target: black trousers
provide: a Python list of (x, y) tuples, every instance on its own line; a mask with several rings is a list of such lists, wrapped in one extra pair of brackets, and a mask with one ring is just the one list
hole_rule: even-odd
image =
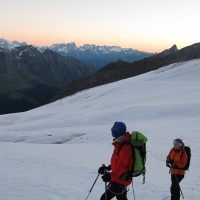
[[(115, 182), (110, 182), (110, 183), (105, 193), (101, 196), (100, 200), (110, 200), (114, 197), (116, 197), (117, 200), (128, 200), (127, 197), (127, 192), (126, 187), (122, 185)], [(106, 197), (107, 195), (107, 199)]]
[(172, 174), (171, 177), (171, 189), (170, 187), (171, 193), (171, 200), (180, 200), (180, 189), (179, 184), (182, 180), (184, 177), (184, 175), (178, 175)]

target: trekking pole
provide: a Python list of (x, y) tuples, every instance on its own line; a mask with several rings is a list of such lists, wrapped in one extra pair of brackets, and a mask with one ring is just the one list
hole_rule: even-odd
[(105, 200), (109, 199), (107, 197), (107, 183), (105, 181)]
[(134, 200), (136, 200), (134, 189), (133, 183), (132, 181), (132, 186), (133, 192)]
[(169, 196), (168, 196), (163, 199), (161, 200), (165, 200), (171, 197)]
[(99, 177), (100, 173), (98, 173), (98, 174), (89, 192), (86, 198), (86, 200), (87, 200), (96, 182)]
[(179, 188), (182, 198), (184, 199), (184, 196), (181, 188), (176, 175), (175, 173), (175, 178)]

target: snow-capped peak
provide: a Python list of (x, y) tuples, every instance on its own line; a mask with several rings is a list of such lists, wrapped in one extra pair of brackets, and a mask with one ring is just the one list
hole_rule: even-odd
[(123, 48), (119, 46), (105, 46), (107, 45), (102, 46), (93, 44), (85, 44), (81, 46), (77, 46), (74, 42), (70, 42), (72, 43), (68, 43), (64, 44), (65, 43), (58, 44), (54, 44), (49, 47), (45, 47), (57, 52), (61, 52), (66, 53), (74, 51), (79, 52), (88, 52), (88, 51), (96, 53), (105, 54), (118, 52), (117, 53), (123, 52), (124, 53), (132, 53), (137, 51), (131, 48)]
[(78, 48), (74, 42), (70, 42), (72, 43), (63, 44), (65, 43), (58, 44), (54, 44), (49, 47), (49, 49), (50, 49), (57, 52), (63, 52), (68, 53), (70, 51), (74, 51), (78, 50)]
[(28, 44), (24, 42), (12, 41), (10, 41), (3, 38), (1, 38), (0, 41), (0, 47), (7, 49), (15, 49), (13, 48), (21, 46), (25, 46)]

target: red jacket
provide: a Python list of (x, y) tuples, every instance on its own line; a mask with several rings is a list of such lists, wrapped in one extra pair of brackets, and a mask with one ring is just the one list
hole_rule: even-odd
[[(175, 151), (174, 148), (172, 148), (169, 153), (167, 159), (167, 161), (171, 161), (170, 160), (174, 161), (174, 165), (178, 167), (178, 168), (182, 168), (186, 165), (188, 157), (186, 151), (185, 153), (184, 148), (182, 148), (178, 151)], [(185, 174), (185, 170), (181, 169), (171, 168), (170, 171), (171, 174), (183, 175)]]
[(114, 181), (118, 183), (126, 186), (132, 183), (132, 179), (125, 181), (120, 179), (119, 177), (124, 173), (132, 170), (133, 162), (132, 152), (132, 148), (131, 145), (127, 144), (124, 144), (120, 151), (118, 153), (120, 145), (124, 142), (129, 142), (131, 138), (130, 132), (129, 134), (128, 131), (125, 135), (123, 140), (120, 140), (122, 141), (116, 139), (113, 143), (114, 147), (114, 151), (111, 158), (111, 171), (112, 169), (111, 176), (111, 181)]

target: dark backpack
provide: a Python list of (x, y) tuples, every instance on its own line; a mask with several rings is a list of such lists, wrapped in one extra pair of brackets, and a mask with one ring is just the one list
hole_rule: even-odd
[(133, 164), (132, 171), (130, 172), (130, 176), (132, 177), (136, 177), (142, 175), (143, 175), (144, 179), (143, 180), (143, 184), (145, 180), (145, 174), (146, 170), (145, 166), (146, 160), (146, 143), (148, 139), (141, 133), (137, 131), (133, 131), (131, 135), (131, 138), (130, 142), (123, 142), (118, 151), (118, 155), (120, 151), (125, 144), (130, 144), (132, 147), (132, 154), (134, 159)]
[(190, 163), (191, 159), (191, 150), (189, 146), (185, 146), (184, 149), (183, 154), (182, 152), (181, 159), (182, 159), (184, 153), (186, 153), (188, 157), (186, 165), (181, 169), (185, 170), (189, 170)]

